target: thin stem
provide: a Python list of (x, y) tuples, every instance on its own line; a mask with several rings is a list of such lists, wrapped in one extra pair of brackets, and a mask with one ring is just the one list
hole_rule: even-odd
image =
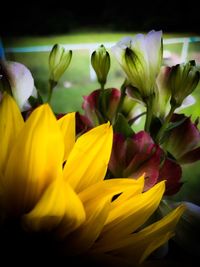
[(101, 89), (101, 91), (104, 91), (105, 85), (105, 83), (100, 83)]
[(146, 101), (146, 115), (145, 126), (144, 128), (146, 132), (150, 132), (150, 128), (153, 114), (152, 109), (152, 97), (150, 96)]
[(169, 123), (176, 108), (176, 106), (171, 106), (171, 108), (168, 114), (165, 119), (165, 120), (158, 133), (156, 137), (156, 143), (160, 144), (159, 143), (161, 142), (164, 135), (164, 133)]
[(126, 79), (125, 81), (122, 85), (121, 88), (120, 92), (121, 90), (121, 94), (118, 106), (117, 107), (114, 118), (114, 124), (116, 121), (118, 113), (120, 113), (121, 110), (125, 99), (126, 93)]
[(135, 123), (136, 119), (137, 120), (142, 116), (146, 114), (146, 111), (143, 112), (133, 118), (131, 118), (128, 122), (129, 125), (133, 125), (131, 124)]
[(100, 98), (102, 102), (103, 115), (104, 114), (106, 114), (106, 102), (105, 99), (106, 101), (105, 96), (105, 89), (104, 91), (105, 86), (104, 88), (105, 84), (103, 83), (101, 83), (101, 91), (100, 96), (101, 94)]
[(100, 82), (100, 93), (98, 103), (98, 110), (99, 112), (97, 114), (99, 121), (100, 124), (106, 122), (107, 120), (106, 112), (107, 112), (106, 102), (105, 93), (105, 89), (104, 91), (105, 87), (104, 88), (105, 84), (105, 83)]
[(50, 103), (51, 100), (54, 87), (57, 85), (57, 82), (53, 81), (54, 80), (49, 80), (48, 95), (47, 99), (47, 103)]

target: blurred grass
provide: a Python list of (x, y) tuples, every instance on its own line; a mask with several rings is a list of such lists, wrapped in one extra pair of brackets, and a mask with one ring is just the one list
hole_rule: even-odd
[[(119, 40), (121, 38), (125, 36), (132, 36), (136, 34), (135, 32), (108, 33), (108, 32), (104, 33), (90, 32), (85, 33), (83, 32), (79, 32), (75, 33), (66, 35), (61, 35), (45, 36), (41, 37), (33, 36), (35, 37), (30, 36), (13, 38), (5, 38), (4, 43), (5, 46), (23, 47), (26, 46), (48, 45), (54, 45), (55, 43), (66, 44), (72, 44), (89, 43), (104, 42), (102, 43), (109, 42), (115, 42)], [(163, 36), (164, 38), (183, 37), (187, 37), (191, 35), (192, 34), (184, 33), (164, 33)]]
[(22, 37), (15, 39), (17, 38), (7, 38), (5, 41), (5, 45), (8, 46), (13, 45), (16, 47), (30, 46), (45, 45), (54, 45), (55, 43), (66, 44), (75, 44), (86, 43), (107, 42), (111, 42), (116, 41), (125, 35), (130, 35), (130, 33), (77, 33), (75, 34), (64, 35), (41, 37)]
[[(81, 105), (82, 105), (83, 96), (100, 87), (95, 80), (90, 80), (90, 56), (88, 50), (75, 50), (69, 67), (66, 72), (62, 77), (56, 89), (54, 90), (51, 103), (53, 110), (57, 113), (62, 113), (74, 111), (82, 111)], [(123, 37), (129, 35), (133, 35), (136, 33), (104, 33), (90, 33), (80, 34), (75, 34), (63, 36), (34, 37), (30, 37), (14, 39), (15, 38), (3, 40), (5, 47), (18, 47), (44, 45), (54, 45), (55, 43), (66, 44), (89, 43), (96, 43), (117, 42)], [(35, 80), (36, 87), (40, 92), (44, 99), (46, 94), (48, 82), (48, 57), (49, 53), (44, 52), (42, 53), (12, 53), (6, 54), (7, 59), (20, 62), (24, 64), (30, 69)], [(183, 178), (184, 184), (180, 192), (176, 196), (172, 197), (177, 200), (183, 200), (192, 201), (200, 205), (200, 162), (184, 166), (183, 171)], [(111, 66), (106, 87), (111, 87), (120, 88), (124, 78), (123, 74), (117, 62), (110, 52), (111, 60)], [(193, 94), (196, 100), (195, 104), (186, 108), (181, 110), (180, 112), (190, 116), (194, 119), (200, 115), (200, 82), (198, 87)], [(195, 59), (200, 66), (200, 43), (191, 43), (189, 47), (187, 60)], [(181, 44), (164, 45), (164, 50), (170, 51), (171, 54), (175, 57), (180, 57), (182, 46)], [(164, 38), (181, 37), (190, 36), (186, 34), (164, 34)], [(135, 125), (134, 131), (140, 130), (141, 126), (142, 125)]]

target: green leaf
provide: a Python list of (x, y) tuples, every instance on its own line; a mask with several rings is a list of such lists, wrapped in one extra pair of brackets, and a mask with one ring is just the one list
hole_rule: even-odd
[(169, 123), (165, 131), (170, 131), (175, 128), (181, 125), (187, 118), (188, 117), (185, 117), (179, 121), (173, 122), (169, 122)]
[(167, 128), (166, 128), (162, 138), (160, 141), (160, 144), (164, 143), (166, 139), (166, 137), (167, 139), (169, 135), (171, 130), (172, 130), (181, 125), (187, 118), (188, 117), (184, 117), (184, 118), (178, 121), (174, 122), (169, 122)]
[(42, 104), (43, 104), (43, 102), (42, 98), (39, 93), (38, 91), (37, 93), (37, 98), (33, 96), (30, 96), (28, 99), (29, 102), (32, 108), (34, 108)]
[(117, 117), (116, 123), (115, 123), (113, 128), (115, 133), (119, 133), (123, 134), (126, 138), (129, 137), (131, 137), (134, 133), (134, 132), (126, 119), (120, 112)]
[(152, 119), (150, 127), (150, 134), (153, 139), (155, 139), (162, 125), (162, 123), (160, 119), (161, 118), (159, 118), (155, 116), (153, 116)]

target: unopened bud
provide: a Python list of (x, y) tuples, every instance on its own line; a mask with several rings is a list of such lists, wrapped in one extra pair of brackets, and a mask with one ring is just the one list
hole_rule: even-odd
[(92, 66), (96, 73), (98, 80), (99, 83), (104, 85), (106, 83), (107, 77), (110, 67), (110, 57), (109, 53), (108, 53), (103, 45), (101, 45), (97, 50), (93, 52), (91, 58), (91, 62)]
[(58, 44), (56, 44), (52, 49), (50, 54), (49, 57), (49, 62), (50, 76), (50, 80), (55, 82), (59, 82), (58, 81), (68, 67), (71, 61), (72, 56), (72, 52), (71, 50), (67, 51), (65, 51), (64, 47)]
[(172, 96), (170, 101), (171, 105), (177, 107), (181, 106), (182, 103), (184, 99), (194, 91), (198, 84), (200, 77), (200, 73), (197, 67), (196, 66), (194, 59), (193, 61), (189, 61), (188, 63), (177, 64), (177, 65), (172, 67), (169, 79), (169, 84)]

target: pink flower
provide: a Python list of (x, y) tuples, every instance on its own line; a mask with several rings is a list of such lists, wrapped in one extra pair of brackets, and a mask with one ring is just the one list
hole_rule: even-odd
[(76, 117), (75, 115), (76, 123), (76, 134), (79, 135), (80, 135), (86, 132), (91, 129), (92, 129), (92, 125), (90, 121), (87, 117), (83, 115), (78, 112), (76, 112)]
[(162, 166), (159, 171), (159, 176), (157, 182), (159, 182), (166, 179), (166, 188), (165, 195), (173, 195), (178, 192), (183, 184), (184, 183), (180, 182), (180, 179), (182, 175), (182, 170), (180, 165), (173, 160), (168, 158), (166, 158)]
[(108, 120), (112, 122), (116, 114), (116, 112), (119, 102), (121, 93), (119, 89), (113, 88), (107, 88), (109, 89), (104, 89), (104, 92), (99, 89), (98, 89), (94, 91), (89, 95), (88, 96), (84, 96), (84, 101), (82, 107), (85, 112), (86, 118), (87, 116), (93, 126), (96, 126)]
[(166, 190), (165, 194), (168, 195), (174, 194), (180, 189), (181, 185), (180, 180), (182, 171), (180, 166), (174, 161), (166, 157), (164, 151), (156, 144), (154, 142), (151, 137), (146, 131), (141, 131), (136, 134), (133, 134), (130, 138), (125, 138), (122, 134), (118, 133), (114, 134), (113, 146), (110, 160), (109, 165), (109, 169), (112, 177), (132, 177), (136, 179), (140, 177), (143, 174), (145, 174), (145, 185), (144, 189), (145, 191), (149, 189), (160, 180), (166, 180)]

